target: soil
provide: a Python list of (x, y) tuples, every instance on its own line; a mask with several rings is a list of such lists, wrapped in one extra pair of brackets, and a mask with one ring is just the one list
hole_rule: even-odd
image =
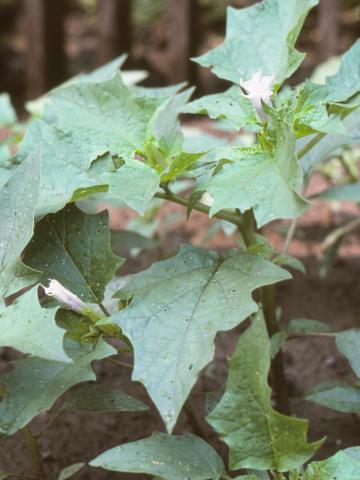
[[(345, 204), (334, 214), (325, 203), (317, 202), (311, 211), (301, 219), (295, 238), (290, 247), (290, 253), (301, 259), (307, 270), (307, 276), (294, 271), (292, 280), (282, 284), (276, 289), (282, 312), (282, 322), (285, 326), (291, 318), (311, 318), (326, 322), (336, 331), (358, 326), (360, 315), (360, 254), (359, 231), (348, 238), (328, 276), (324, 278), (319, 275), (321, 263), (321, 243), (326, 233), (357, 212), (352, 204)], [(310, 420), (310, 440), (328, 437), (316, 458), (324, 458), (343, 448), (360, 444), (360, 424), (358, 418), (349, 414), (339, 413), (304, 400), (304, 394), (308, 388), (324, 380), (353, 380), (353, 376), (346, 360), (337, 351), (332, 339), (311, 337), (291, 340), (285, 347), (286, 374), (289, 384), (293, 414)], [(51, 426), (41, 438), (40, 443), (47, 479), (55, 479), (62, 468), (77, 462), (88, 461), (110, 447), (149, 436), (154, 431), (165, 431), (155, 407), (145, 413), (97, 414), (84, 414), (66, 413)], [(175, 433), (193, 432), (206, 438), (227, 459), (227, 449), (203, 419), (205, 399), (204, 392), (217, 390), (225, 382), (227, 374), (226, 358), (232, 353), (239, 335), (239, 328), (229, 332), (220, 334), (217, 343), (216, 360), (206, 371), (195, 387), (192, 395), (179, 419)], [(187, 223), (183, 208), (175, 205), (167, 205), (160, 211), (160, 217), (168, 217), (171, 213), (180, 216), (170, 228), (161, 232), (164, 237), (164, 255), (173, 252), (182, 241), (220, 250), (236, 245), (236, 237), (227, 237), (223, 234), (216, 234), (210, 242), (204, 242), (204, 237), (210, 222), (204, 214), (194, 212)], [(100, 382), (108, 382), (151, 405), (150, 401), (142, 385), (130, 382), (130, 369), (116, 366), (108, 360), (94, 366)], [(19, 433), (5, 442), (0, 450), (0, 469), (21, 472), (31, 476), (32, 468), (29, 456), (21, 437)], [(80, 480), (142, 478), (148, 477), (117, 474), (100, 470), (86, 468), (73, 477)], [(154, 250), (142, 254), (134, 260), (129, 259), (120, 273), (126, 274), (143, 269), (158, 258), (158, 252)], [(273, 222), (266, 230), (266, 234), (279, 250), (284, 240), (283, 233), (289, 222)], [(112, 229), (123, 228), (133, 215), (128, 211), (112, 209), (110, 217)], [(31, 427), (36, 433), (48, 422), (49, 413), (44, 413), (32, 422)], [(4, 368), (13, 356), (12, 352), (3, 349), (0, 367)], [(323, 187), (322, 177), (316, 177), (309, 188), (314, 191)]]

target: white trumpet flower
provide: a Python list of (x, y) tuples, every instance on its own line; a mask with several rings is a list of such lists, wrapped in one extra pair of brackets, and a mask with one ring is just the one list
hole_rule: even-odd
[(272, 90), (274, 83), (275, 79), (275, 75), (263, 76), (261, 72), (257, 71), (250, 79), (245, 81), (241, 77), (240, 81), (240, 85), (246, 93), (243, 93), (243, 96), (249, 99), (261, 118), (265, 118), (266, 116), (263, 110), (262, 106), (262, 102), (268, 105), (272, 104), (271, 103), (270, 98), (273, 92)]
[(78, 297), (73, 293), (62, 285), (61, 283), (54, 279), (51, 279), (48, 287), (43, 286), (45, 291), (46, 295), (53, 297), (60, 303), (79, 313), (82, 313), (87, 310), (88, 306)]

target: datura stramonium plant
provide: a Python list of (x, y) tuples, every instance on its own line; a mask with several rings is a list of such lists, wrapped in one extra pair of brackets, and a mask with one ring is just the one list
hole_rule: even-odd
[[(276, 303), (275, 284), (291, 280), (294, 268), (305, 272), (301, 262), (286, 253), (299, 217), (310, 208), (313, 200), (305, 191), (313, 171), (344, 147), (360, 142), (360, 40), (339, 61), (338, 71), (319, 84), (309, 80), (293, 88), (284, 84), (300, 65), (305, 55), (294, 47), (305, 17), (318, 0), (265, 0), (245, 9), (228, 8), (225, 42), (194, 60), (231, 84), (225, 91), (189, 101), (194, 90), (181, 84), (158, 89), (135, 86), (120, 69), (124, 56), (88, 75), (78, 76), (27, 106), (31, 115), (26, 125), (18, 123), (7, 94), (0, 95), (0, 126), (17, 132), (10, 149), (8, 140), (0, 145), (0, 289), (0, 346), (14, 348), (24, 356), (0, 376), (0, 440), (5, 440), (20, 431), (34, 458), (34, 472), (15, 472), (19, 478), (68, 478), (87, 467), (86, 478), (92, 478), (93, 467), (120, 472), (146, 474), (162, 480), (329, 480), (360, 480), (360, 453), (357, 447), (341, 450), (327, 460), (308, 463), (325, 440), (307, 441), (308, 421), (292, 416), (281, 350), (288, 338), (327, 332), (360, 379), (360, 328), (333, 333), (329, 325), (297, 318), (284, 327)], [(61, 474), (52, 470), (61, 460), (43, 465), (36, 429), (41, 422), (30, 423), (38, 414), (47, 410), (52, 428), (58, 428), (53, 419), (66, 409), (139, 413), (152, 408), (157, 410), (167, 431), (108, 449), (85, 466), (80, 458)], [(147, 238), (165, 216), (154, 216), (164, 201), (184, 206), (189, 216), (194, 209), (211, 218), (212, 226), (234, 235), (233, 248), (219, 252), (183, 243), (173, 255), (154, 262), (149, 268), (121, 279), (117, 274), (124, 260), (112, 252), (111, 245), (132, 253), (158, 245), (163, 237)], [(228, 446), (229, 458), (224, 460), (207, 441), (207, 427), (199, 434), (199, 421), (194, 422), (191, 399), (199, 379), (213, 358), (219, 331), (239, 336), (237, 347), (228, 364), (228, 379), (220, 378), (210, 400), (205, 420)], [(320, 387), (307, 396), (310, 400), (347, 413), (360, 414), (360, 382)], [(91, 364), (112, 357), (115, 362), (103, 362), (101, 368), (132, 368), (132, 380), (142, 383), (152, 401), (151, 407), (97, 378)], [(207, 115), (231, 131), (231, 142), (202, 135), (185, 138), (178, 113)], [(130, 209), (141, 217), (131, 224), (140, 230), (110, 234), (107, 204)], [(265, 236), (262, 227), (276, 220), (290, 220), (289, 234), (280, 251)], [(360, 183), (353, 169), (352, 182), (323, 192), (321, 198), (359, 200)], [(188, 426), (194, 433), (173, 435), (181, 411), (181, 433)], [(205, 415), (205, 400), (194, 416)], [(247, 319), (248, 328), (236, 329)], [(15, 475), (0, 471), (0, 478)], [(270, 370), (272, 390), (267, 381)]]

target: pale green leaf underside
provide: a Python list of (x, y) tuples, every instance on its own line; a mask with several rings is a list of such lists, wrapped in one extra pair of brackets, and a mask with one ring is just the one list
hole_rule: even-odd
[(40, 168), (41, 159), (38, 153), (33, 152), (33, 154), (24, 160), (22, 164), (17, 168), (7, 182), (0, 191), (0, 279), (0, 294), (6, 294), (10, 283), (13, 281), (19, 271), (18, 267), (20, 254), (30, 239), (33, 233), (34, 217), (39, 190)]
[(113, 315), (112, 320), (120, 326), (133, 345), (135, 357), (133, 379), (140, 381), (144, 384), (157, 407), (169, 431), (174, 427), (179, 413), (196, 380), (199, 373), (213, 358), (215, 334), (220, 330), (229, 330), (240, 323), (258, 308), (251, 295), (252, 291), (258, 287), (291, 278), (287, 272), (256, 255), (240, 252), (226, 259), (222, 259), (214, 252), (206, 252), (196, 247), (183, 245), (177, 255), (167, 260), (156, 263), (149, 269), (134, 276), (120, 293), (123, 298), (134, 298), (130, 306), (125, 310)]
[(86, 381), (95, 380), (95, 375), (90, 365), (93, 360), (98, 360), (115, 354), (116, 350), (101, 339), (94, 348), (90, 345), (85, 345), (80, 349), (77, 344), (66, 346), (66, 354), (72, 358), (73, 363), (67, 363), (48, 360), (35, 357), (21, 359), (15, 363), (15, 369), (1, 376), (0, 383), (5, 384), (6, 394), (0, 405), (0, 432), (10, 435), (29, 423), (32, 418), (42, 411), (47, 410), (61, 394), (75, 384)]
[(230, 448), (230, 468), (235, 470), (241, 468), (252, 468), (262, 470), (270, 469), (285, 472), (299, 467), (311, 457), (320, 446), (321, 442), (309, 444), (306, 439), (308, 425), (307, 421), (283, 415), (273, 410), (271, 402), (271, 393), (267, 380), (270, 364), (270, 343), (263, 318), (259, 314), (246, 332), (241, 336), (235, 353), (230, 362), (230, 371), (225, 393), (220, 402), (207, 418), (210, 423), (220, 434)]
[(182, 480), (186, 479), (197, 480), (219, 480), (224, 472), (224, 465), (219, 455), (202, 439), (190, 434), (182, 436), (172, 436), (160, 433), (154, 433), (151, 437), (122, 445), (105, 452), (90, 462), (90, 466), (99, 467), (113, 471), (135, 473), (144, 473), (154, 475), (165, 480)]
[(189, 103), (181, 110), (183, 113), (206, 114), (212, 119), (227, 119), (236, 130), (237, 130), (246, 125), (256, 123), (257, 119), (256, 112), (249, 100), (244, 97), (239, 86), (234, 86), (222, 93), (209, 95)]
[(360, 447), (353, 447), (338, 452), (332, 457), (324, 461), (314, 462), (309, 465), (306, 471), (304, 480), (359, 480), (360, 464)]
[(56, 325), (55, 318), (57, 308), (41, 308), (38, 299), (37, 288), (33, 288), (14, 301), (12, 305), (6, 308), (0, 309), (0, 348), (5, 346), (14, 348), (24, 353), (51, 360), (66, 362), (71, 361), (63, 349), (63, 339), (65, 331)]
[(337, 382), (319, 384), (318, 386), (311, 389), (306, 395), (306, 399), (316, 403), (341, 412), (348, 413), (353, 413), (360, 416), (360, 387), (348, 385)]
[(226, 37), (223, 44), (195, 60), (202, 66), (211, 67), (213, 72), (220, 77), (238, 84), (241, 78), (248, 80), (256, 71), (260, 71), (263, 75), (275, 75), (276, 83), (280, 84), (296, 70), (303, 59), (303, 55), (293, 48), (304, 20), (309, 10), (318, 3), (317, 0), (265, 0), (251, 7), (239, 9), (228, 8)]
[(111, 253), (108, 223), (108, 216), (107, 212), (91, 215), (86, 214), (76, 208), (74, 204), (70, 204), (58, 213), (48, 215), (36, 225), (34, 236), (25, 251), (24, 263), (30, 267), (44, 272), (42, 278), (45, 283), (47, 279), (56, 279), (85, 302), (96, 303), (102, 302), (105, 286), (112, 278), (116, 270), (123, 260)]
[(238, 208), (242, 212), (253, 207), (258, 227), (278, 218), (292, 218), (301, 215), (306, 209), (308, 204), (294, 189), (293, 184), (297, 175), (286, 178), (286, 173), (277, 159), (266, 153), (252, 153), (246, 157), (223, 166), (222, 170), (208, 182), (207, 190), (215, 200), (210, 210), (210, 215), (213, 215), (223, 208)]
[(105, 384), (90, 383), (81, 386), (75, 390), (71, 390), (62, 406), (62, 410), (70, 410), (80, 412), (122, 412), (143, 411), (148, 410), (148, 407), (143, 403), (124, 393), (119, 389), (111, 385)]

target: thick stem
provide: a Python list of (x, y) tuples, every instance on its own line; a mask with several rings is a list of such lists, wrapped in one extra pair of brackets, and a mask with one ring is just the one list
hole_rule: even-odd
[[(281, 348), (272, 362), (272, 366), (271, 371), (277, 409), (283, 414), (290, 415), (291, 413), (288, 388), (284, 367), (284, 360)], [(270, 338), (279, 331), (279, 328), (276, 316), (276, 309), (274, 291), (274, 285), (270, 285), (261, 288), (261, 300), (265, 321)]]
[[(282, 414), (291, 414), (288, 387), (285, 375), (284, 362), (281, 348), (272, 362), (271, 371), (273, 380), (273, 384), (276, 403), (278, 409)], [(279, 332), (279, 327), (277, 322), (274, 289), (273, 285), (265, 286), (260, 289), (261, 301), (263, 309), (264, 317), (270, 339), (275, 333)], [(250, 209), (243, 215), (245, 226), (239, 229), (247, 246), (251, 246), (255, 241), (256, 225), (253, 213)]]
[[(173, 193), (168, 190), (165, 192), (156, 192), (155, 197), (167, 200), (181, 205), (185, 207), (189, 207), (189, 200), (185, 197)], [(227, 212), (221, 211), (214, 214), (214, 217), (227, 221), (234, 224), (238, 226), (243, 226), (243, 221), (238, 215)], [(192, 207), (193, 209), (209, 215), (210, 208), (207, 206), (197, 201)]]
[(31, 458), (36, 471), (37, 478), (40, 480), (45, 480), (45, 474), (41, 454), (39, 448), (38, 442), (36, 438), (31, 430), (28, 426), (21, 429), (21, 433), (31, 455)]

